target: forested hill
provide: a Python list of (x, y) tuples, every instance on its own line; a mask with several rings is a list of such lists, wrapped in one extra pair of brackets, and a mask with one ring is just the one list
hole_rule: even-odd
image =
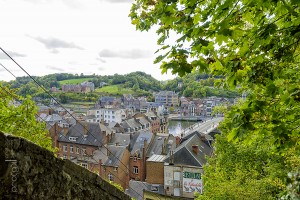
[[(61, 73), (51, 74), (39, 77), (35, 76), (34, 78), (43, 86), (47, 89), (54, 87), (60, 88), (64, 84), (78, 84), (86, 81), (90, 81), (94, 83), (96, 88), (100, 87), (101, 83), (105, 83), (108, 86), (116, 86), (111, 89), (118, 87), (118, 91), (117, 95), (120, 95), (120, 93), (128, 91), (137, 96), (142, 95), (150, 95), (154, 92), (162, 90), (169, 90), (178, 92), (181, 95), (188, 97), (201, 97), (212, 96), (231, 97), (235, 97), (238, 93), (218, 88), (214, 88), (214, 82), (222, 77), (215, 77), (213, 78), (206, 74), (195, 74), (197, 73), (190, 74), (182, 78), (176, 78), (172, 80), (162, 82), (143, 72), (138, 71), (123, 75), (118, 74), (110, 75), (94, 75), (75, 74)], [(43, 91), (37, 87), (30, 77), (17, 77), (16, 80), (9, 82), (12, 88), (18, 88), (18, 94), (23, 96), (28, 95), (44, 97)], [(110, 93), (109, 88), (104, 92)]]

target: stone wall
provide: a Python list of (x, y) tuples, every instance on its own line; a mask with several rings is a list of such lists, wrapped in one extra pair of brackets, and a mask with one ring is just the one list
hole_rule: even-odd
[(95, 174), (75, 164), (68, 160), (64, 160), (57, 158), (50, 152), (24, 139), (4, 134), (0, 132), (0, 197), (3, 199), (94, 199), (113, 200), (117, 199), (124, 200), (130, 200), (130, 197), (105, 181)]

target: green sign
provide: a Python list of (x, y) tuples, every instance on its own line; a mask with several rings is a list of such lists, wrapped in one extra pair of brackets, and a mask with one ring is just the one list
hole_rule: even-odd
[(183, 176), (184, 178), (195, 179), (201, 179), (201, 173), (186, 172), (183, 172)]

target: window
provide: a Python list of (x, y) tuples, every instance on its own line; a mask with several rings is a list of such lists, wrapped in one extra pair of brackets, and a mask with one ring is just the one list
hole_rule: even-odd
[(109, 181), (113, 181), (113, 175), (112, 174), (108, 174), (108, 179)]
[(138, 174), (138, 167), (134, 166), (133, 169), (133, 173)]
[(79, 154), (79, 152), (80, 152), (78, 147), (77, 146), (76, 153)]
[(74, 146), (70, 145), (70, 153), (73, 153), (73, 147)]
[(63, 147), (63, 151), (66, 152), (68, 151), (67, 145), (64, 145)]
[(112, 111), (112, 115), (113, 114), (116, 112)]
[(158, 186), (154, 185), (151, 186), (151, 191), (158, 191)]
[(112, 116), (112, 119), (115, 119), (115, 116)]
[(135, 161), (137, 161), (137, 157), (136, 156), (132, 159)]
[(114, 167), (114, 171), (117, 171), (118, 167)]
[(88, 169), (88, 164), (86, 163), (82, 163), (81, 166), (87, 169)]
[(82, 155), (86, 155), (86, 148), (82, 148)]
[(63, 155), (63, 159), (67, 159), (67, 155)]

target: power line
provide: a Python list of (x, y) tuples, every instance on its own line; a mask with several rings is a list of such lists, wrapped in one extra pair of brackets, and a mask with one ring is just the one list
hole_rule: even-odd
[[(0, 87), (9, 95), (16, 101), (20, 103), (21, 104), (20, 100), (11, 93), (8, 91), (0, 84)], [(121, 182), (126, 184), (126, 182), (122, 180), (117, 176), (114, 176), (114, 178), (116, 178)], [(48, 124), (45, 120), (36, 114), (35, 115), (35, 116), (41, 119), (46, 123), (44, 124)], [(135, 193), (142, 197), (137, 191), (132, 188), (131, 188)], [(112, 173), (111, 172), (113, 171), (108, 170), (108, 172)], [(82, 149), (80, 146), (78, 147), (81, 149)], [(54, 126), (49, 125), (52, 127)], [(129, 188), (131, 187), (129, 186), (128, 186)], [(103, 153), (101, 150), (100, 151)], [(124, 170), (123, 171), (126, 173)]]
[[(1, 88), (8, 94), (16, 100), (19, 101), (15, 96), (5, 89), (5, 88), (0, 85)], [(3, 65), (0, 63), (2, 67), (4, 67), (6, 70), (7, 71), (15, 77), (17, 77), (14, 74)], [(36, 114), (35, 115), (36, 117), (42, 119), (44, 122), (52, 127), (53, 127), (52, 125), (48, 123), (42, 118)], [(81, 149), (79, 150), (83, 150), (84, 149), (79, 146), (77, 146), (74, 142), (75, 147)], [(121, 181), (119, 182), (125, 183), (125, 184), (126, 186), (126, 182), (122, 181), (119, 177), (116, 177), (116, 178)], [(103, 152), (99, 147), (98, 145), (98, 149), (101, 153), (105, 154), (107, 154)], [(81, 134), (79, 130), (74, 128), (74, 130)], [(123, 172), (125, 172), (125, 174), (129, 175), (126, 171), (122, 169)], [(92, 144), (88, 139), (87, 141), (92, 145)], [(50, 108), (54, 110), (50, 105), (49, 106)], [(138, 193), (133, 189), (138, 195), (140, 193)], [(115, 156), (117, 158), (114, 154), (111, 155)], [(56, 130), (55, 128), (55, 132), (56, 134)], [(91, 156), (92, 158), (92, 155), (88, 155)], [(85, 128), (84, 125), (83, 128)], [(75, 120), (77, 121), (76, 118)], [(96, 138), (95, 139), (98, 141)], [(124, 166), (126, 167), (125, 164)], [(128, 169), (127, 167), (126, 169)], [(84, 158), (84, 155), (83, 156)]]
[[(20, 65), (1, 47), (0, 46), (0, 50), (10, 58), (20, 69), (24, 72), (45, 92), (61, 107), (77, 122), (89, 133), (90, 133), (93, 138), (94, 138), (99, 142), (95, 136), (83, 125), (65, 108), (42, 86), (27, 72), (24, 68)], [(130, 169), (115, 155), (104, 145), (102, 145), (106, 150), (118, 160), (129, 172), (123, 171), (130, 176)], [(141, 181), (142, 184), (146, 186), (146, 184)], [(99, 147), (98, 145), (98, 149), (103, 153)], [(9, 71), (9, 70), (2, 65), (5, 69)], [(139, 193), (134, 190), (135, 192), (141, 196)], [(160, 199), (158, 195), (157, 193), (157, 197)], [(16, 77), (15, 75), (12, 76)], [(11, 71), (10, 73), (12, 74)], [(91, 143), (90, 140), (89, 142)], [(100, 143), (102, 144), (102, 142)]]

